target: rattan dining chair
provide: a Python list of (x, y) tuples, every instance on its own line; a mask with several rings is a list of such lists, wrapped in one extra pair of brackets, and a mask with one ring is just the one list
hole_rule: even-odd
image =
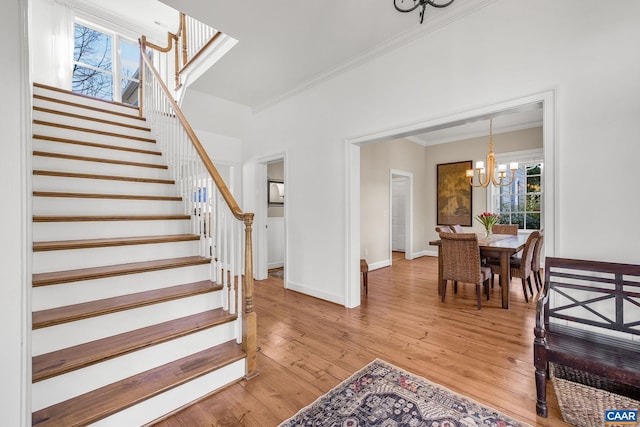
[[(489, 280), (491, 276), (491, 269), (481, 265), (479, 248), (477, 235), (474, 233), (464, 233), (458, 234), (454, 233), (440, 232), (441, 243), (440, 248), (443, 268), (442, 273), (442, 290), (441, 301), (445, 301), (447, 282), (450, 280), (456, 282), (472, 283), (476, 285), (477, 305), (479, 311), (481, 308), (481, 288), (484, 283), (486, 296), (489, 301)], [(454, 286), (454, 293), (457, 289)]]
[(517, 235), (518, 233), (518, 224), (495, 224), (492, 228), (492, 233), (497, 234)]
[[(524, 296), (527, 303), (529, 302), (527, 286), (527, 283), (533, 297), (532, 283), (531, 285), (532, 262), (535, 245), (540, 236), (539, 231), (533, 231), (527, 239), (521, 257), (511, 257), (510, 262), (510, 275), (509, 280), (515, 277), (521, 279)], [(499, 263), (495, 263), (490, 261), (486, 264), (491, 268), (491, 282), (493, 283), (495, 274), (500, 274), (500, 267)]]
[(533, 251), (533, 255), (531, 267), (535, 282), (537, 291), (538, 291), (542, 288), (541, 269), (541, 252), (544, 241), (544, 236), (541, 230), (540, 236), (537, 240)]

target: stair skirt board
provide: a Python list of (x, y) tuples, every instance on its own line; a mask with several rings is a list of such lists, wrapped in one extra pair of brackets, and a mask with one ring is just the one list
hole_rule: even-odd
[(172, 411), (182, 407), (233, 383), (243, 379), (246, 363), (244, 359), (235, 362), (206, 375), (200, 377), (180, 386), (167, 391), (153, 398), (149, 399), (109, 417), (90, 425), (97, 427), (121, 427), (127, 425), (142, 425), (153, 421)]
[(32, 355), (36, 356), (88, 342), (169, 321), (221, 307), (222, 297), (221, 291), (213, 294), (203, 294), (184, 299), (175, 300), (138, 308), (104, 315), (53, 326), (32, 331)]
[(114, 238), (138, 235), (147, 236), (176, 235), (175, 234), (193, 233), (191, 221), (187, 219), (179, 220), (148, 220), (138, 221), (134, 220), (124, 221), (92, 221), (72, 222), (42, 223), (33, 223), (33, 241), (72, 240), (83, 239)]
[(32, 384), (32, 411), (36, 411), (98, 388), (206, 349), (234, 339), (235, 328), (233, 322), (223, 324), (174, 339), (170, 341), (161, 343), (80, 369)]
[(37, 274), (58, 271), (62, 271), (138, 262), (144, 262), (159, 259), (177, 258), (198, 255), (201, 245), (199, 241), (165, 243), (97, 248), (35, 252), (33, 256), (33, 273)]
[(34, 311), (42, 310), (76, 304), (123, 295), (170, 287), (185, 283), (190, 283), (210, 279), (213, 267), (209, 264), (200, 265), (162, 270), (80, 281), (33, 288), (32, 293), (32, 305)]

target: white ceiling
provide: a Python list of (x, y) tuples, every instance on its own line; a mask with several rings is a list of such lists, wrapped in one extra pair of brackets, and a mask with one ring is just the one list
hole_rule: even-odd
[[(314, 84), (386, 50), (425, 34), (490, 4), (497, 0), (458, 0), (442, 10), (427, 6), (424, 23), (420, 25), (418, 11), (403, 13), (395, 11), (392, 0), (326, 0), (320, 1), (286, 0), (271, 1), (255, 0), (235, 1), (219, 0), (149, 0), (83, 0), (83, 7), (99, 11), (105, 19), (115, 19), (160, 35), (177, 28), (176, 8), (214, 27), (240, 41), (215, 66), (191, 85), (193, 89), (259, 110), (300, 90)], [(409, 138), (423, 145), (439, 144), (488, 134), (488, 116), (426, 130)], [(542, 111), (540, 105), (494, 115), (494, 134), (541, 125)]]

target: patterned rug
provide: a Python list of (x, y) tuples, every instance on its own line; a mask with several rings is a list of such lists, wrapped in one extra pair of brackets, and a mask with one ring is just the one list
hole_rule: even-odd
[(495, 410), (385, 362), (377, 359), (362, 369), (307, 407), (299, 411), (296, 415), (282, 423), (281, 427), (299, 426), (338, 427), (373, 426), (389, 427), (400, 426), (418, 427), (491, 426), (505, 427), (512, 426), (530, 426), (515, 420)]

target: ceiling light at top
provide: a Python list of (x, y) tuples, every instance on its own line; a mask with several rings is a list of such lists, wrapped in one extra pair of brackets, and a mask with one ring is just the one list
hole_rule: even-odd
[(443, 8), (448, 6), (455, 0), (451, 0), (440, 4), (433, 0), (394, 0), (394, 5), (395, 9), (401, 12), (411, 12), (421, 6), (420, 15), (420, 23), (423, 23), (426, 6), (429, 5), (438, 8)]

